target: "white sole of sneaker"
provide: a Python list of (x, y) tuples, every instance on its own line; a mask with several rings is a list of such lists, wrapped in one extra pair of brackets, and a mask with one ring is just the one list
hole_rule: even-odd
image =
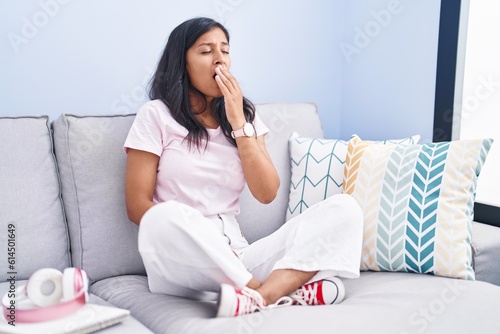
[(231, 286), (227, 284), (222, 284), (220, 293), (217, 305), (217, 312), (216, 317), (233, 317), (236, 310), (236, 305), (237, 299), (235, 289)]

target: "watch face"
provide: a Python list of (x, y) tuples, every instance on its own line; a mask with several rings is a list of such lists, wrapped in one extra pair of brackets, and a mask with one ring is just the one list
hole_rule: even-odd
[(245, 135), (248, 137), (254, 136), (255, 133), (253, 125), (249, 123), (246, 123), (244, 126), (243, 130)]

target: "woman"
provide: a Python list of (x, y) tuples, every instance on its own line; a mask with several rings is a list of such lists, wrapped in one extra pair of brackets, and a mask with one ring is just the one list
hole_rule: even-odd
[(345, 195), (335, 196), (312, 207), (269, 236), (249, 245), (240, 230), (235, 217), (239, 212), (239, 197), (246, 183), (254, 197), (262, 203), (269, 203), (275, 198), (280, 181), (264, 143), (264, 136), (269, 131), (256, 114), (254, 106), (243, 95), (238, 83), (230, 71), (229, 34), (222, 25), (208, 18), (195, 18), (182, 23), (172, 31), (151, 83), (150, 100), (138, 112), (124, 146), (127, 153), (126, 198), (128, 217), (139, 225), (139, 249), (145, 265), (151, 291), (192, 298), (202, 298), (206, 292), (220, 292), (217, 316), (237, 316), (279, 305), (299, 304), (308, 305), (329, 304), (341, 302), (345, 292), (339, 276), (354, 278), (358, 276), (361, 250), (362, 222), (361, 211), (353, 199)]

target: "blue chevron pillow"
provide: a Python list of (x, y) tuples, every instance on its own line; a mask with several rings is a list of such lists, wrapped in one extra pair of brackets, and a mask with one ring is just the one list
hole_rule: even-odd
[(412, 272), (472, 280), (476, 277), (472, 267), (471, 234), (475, 193), (478, 177), (492, 143), (492, 139), (465, 140), (417, 145), (374, 145), (355, 136), (349, 141), (344, 172), (343, 191), (355, 198), (363, 209), (364, 217), (364, 228), (361, 270)]
[[(293, 133), (289, 141), (289, 145), (291, 160), (291, 180), (289, 200), (286, 219), (288, 220), (301, 213), (314, 204), (319, 202), (333, 195), (342, 193), (342, 187), (344, 167), (348, 141), (331, 139), (311, 138), (306, 138), (300, 137), (297, 133)], [(420, 138), (419, 134), (409, 138), (380, 141), (376, 143), (417, 143)]]

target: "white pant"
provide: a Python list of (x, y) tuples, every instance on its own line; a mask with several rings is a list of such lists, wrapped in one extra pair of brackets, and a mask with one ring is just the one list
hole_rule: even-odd
[(144, 262), (151, 291), (197, 299), (203, 297), (205, 291), (218, 292), (222, 283), (228, 283), (238, 288), (245, 286), (253, 276), (262, 282), (274, 269), (294, 269), (304, 271), (319, 271), (310, 281), (315, 281), (331, 276), (340, 276), (348, 278), (355, 278), (359, 276), (363, 229), (362, 211), (356, 202), (349, 195), (335, 195), (311, 207), (300, 215), (293, 218), (272, 234), (249, 245), (244, 238), (234, 216), (223, 215), (211, 219), (203, 216), (199, 211), (178, 202), (170, 201), (156, 205), (147, 211), (141, 221), (139, 232), (139, 250)]

